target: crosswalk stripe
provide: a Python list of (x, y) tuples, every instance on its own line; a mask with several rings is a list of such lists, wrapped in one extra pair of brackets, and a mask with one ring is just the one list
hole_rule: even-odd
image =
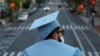
[(25, 26), (24, 26), (20, 28), (20, 30), (24, 30), (25, 28)]
[(88, 56), (92, 56), (94, 55), (90, 52), (88, 52)]
[(1, 51), (0, 54), (1, 56)]
[(3, 31), (7, 31), (9, 29), (7, 28)]
[(76, 25), (73, 27), (76, 29), (78, 29)]
[(0, 46), (0, 50), (5, 49), (7, 47), (5, 46)]
[(90, 29), (86, 24), (85, 27), (87, 30), (91, 30)]
[(25, 30), (28, 30), (30, 26), (29, 25), (25, 27)]
[(0, 44), (1, 45), (2, 45), (1, 41)]
[(70, 28), (73, 29), (73, 27), (74, 26), (70, 25)]
[(2, 54), (6, 52), (6, 49), (4, 49)]
[[(73, 26), (67, 25), (62, 25), (62, 27), (61, 25), (62, 29), (67, 29), (68, 30), (74, 28), (72, 29), (79, 30), (89, 30), (90, 29), (87, 25), (83, 26), (85, 25), (71, 25)], [(5, 31), (10, 30), (28, 30), (30, 26), (31, 25), (26, 25), (28, 26), (22, 26), (14, 27), (10, 27), (6, 29), (5, 30)]]
[(21, 26), (20, 26), (16, 29), (19, 30), (20, 30)]
[(14, 56), (15, 52), (13, 52), (8, 56)]
[(85, 30), (85, 27), (81, 25), (81, 29), (84, 30)]
[(12, 44), (13, 43), (9, 43), (10, 47)]
[(82, 56), (86, 56), (84, 52), (82, 52)]
[(6, 29), (7, 31), (12, 29), (14, 27), (10, 27)]
[(21, 56), (22, 52), (17, 52), (19, 53), (15, 56)]
[(11, 40), (13, 42), (16, 40)]
[(66, 29), (69, 30), (69, 26), (67, 25), (66, 24)]
[(1, 53), (0, 51), (0, 56), (21, 56), (22, 55), (22, 51), (18, 51), (20, 52), (3, 52)]
[(62, 29), (65, 29), (65, 25), (62, 25)]
[(7, 40), (3, 40), (0, 42), (7, 44), (11, 42), (12, 41)]
[(96, 52), (94, 52), (95, 56), (99, 56), (100, 55)]
[(12, 29), (13, 31), (17, 29), (17, 27), (13, 27)]
[(1, 56), (7, 56), (9, 54), (6, 52)]
[[(0, 56), (21, 56), (22, 55), (22, 51), (18, 51), (20, 52), (6, 52), (0, 53)], [(96, 53), (98, 52), (93, 52), (90, 51), (86, 52), (82, 52), (82, 56), (98, 56), (100, 55)]]
[(81, 30), (82, 30), (80, 26), (78, 24), (78, 29)]
[(6, 46), (7, 50), (9, 47), (10, 46)]

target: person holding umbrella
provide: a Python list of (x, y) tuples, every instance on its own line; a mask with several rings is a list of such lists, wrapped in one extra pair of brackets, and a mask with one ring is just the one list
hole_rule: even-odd
[(64, 37), (63, 39), (64, 32), (60, 27), (60, 25), (58, 21), (57, 22), (57, 17), (59, 13), (59, 11), (55, 12), (51, 14), (38, 19), (34, 21), (30, 28), (28, 29), (31, 30), (36, 28), (38, 31), (39, 37), (41, 41), (27, 48), (23, 51), (22, 56), (82, 56), (81, 53), (81, 52), (78, 48), (70, 46), (71, 45), (64, 44)]

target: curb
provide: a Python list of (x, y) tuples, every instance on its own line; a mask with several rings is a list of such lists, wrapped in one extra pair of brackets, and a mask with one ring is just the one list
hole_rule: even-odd
[[(89, 22), (87, 22), (83, 19), (87, 17), (81, 16), (83, 15), (79, 15), (79, 16), (84, 22), (88, 24), (95, 33), (97, 33), (97, 34), (100, 38), (100, 31), (99, 33), (95, 27), (94, 28), (90, 25), (92, 24), (89, 24)], [(81, 17), (85, 17), (84, 18), (83, 18)]]

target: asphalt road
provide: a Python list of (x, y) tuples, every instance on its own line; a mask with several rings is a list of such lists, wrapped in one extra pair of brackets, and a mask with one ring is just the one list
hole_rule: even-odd
[(60, 21), (61, 26), (65, 31), (64, 40), (65, 38), (65, 44), (67, 44), (75, 47), (79, 47), (82, 52), (83, 55), (86, 56), (100, 56), (100, 43), (99, 39), (100, 41), (100, 36), (96, 33), (94, 29), (86, 23), (80, 19), (80, 17), (75, 13), (70, 13), (68, 9), (68, 7), (67, 9), (64, 5), (62, 8), (57, 8), (57, 7), (56, 3), (53, 7), (53, 5), (51, 6), (51, 10), (47, 12), (42, 10), (43, 9), (41, 9), (33, 14), (34, 15), (30, 16), (28, 21), (23, 23), (20, 25), (16, 25), (6, 28), (5, 30), (7, 33), (2, 40), (1, 42), (0, 40), (0, 56), (20, 56), (20, 55), (24, 49), (30, 46), (39, 41), (38, 39), (38, 35), (36, 30), (28, 31), (28, 29), (34, 20), (49, 14), (58, 10), (60, 11), (60, 12), (57, 18), (58, 18), (59, 23)]

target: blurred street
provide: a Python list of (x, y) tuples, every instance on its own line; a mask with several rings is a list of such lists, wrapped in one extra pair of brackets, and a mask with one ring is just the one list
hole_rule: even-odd
[[(65, 41), (65, 45), (66, 44), (76, 47), (79, 47), (81, 50), (83, 55), (86, 56), (100, 56), (100, 33), (99, 33), (88, 23), (84, 21), (88, 21), (86, 20), (84, 20), (84, 15), (83, 17), (77, 14), (78, 13), (73, 13), (69, 11), (69, 9), (64, 2), (63, 2), (59, 0), (53, 0), (55, 1), (51, 0), (52, 4), (49, 5), (49, 2), (51, 1), (47, 1), (44, 5), (44, 7), (48, 5), (50, 8), (50, 10), (48, 11), (43, 10), (43, 7), (39, 8), (38, 9), (38, 10), (33, 13), (28, 17), (27, 21), (21, 22), (15, 22), (11, 23), (6, 26), (4, 26), (0, 25), (0, 56), (20, 56), (23, 50), (28, 47), (32, 45), (37, 42), (38, 42), (38, 37), (37, 32), (36, 30), (28, 31), (29, 28), (34, 20), (50, 14), (54, 12), (59, 10), (60, 12), (57, 18), (61, 25), (62, 29), (64, 29), (65, 33), (64, 37)], [(61, 6), (61, 8), (57, 6), (60, 4)], [(29, 12), (31, 10), (30, 8)]]

